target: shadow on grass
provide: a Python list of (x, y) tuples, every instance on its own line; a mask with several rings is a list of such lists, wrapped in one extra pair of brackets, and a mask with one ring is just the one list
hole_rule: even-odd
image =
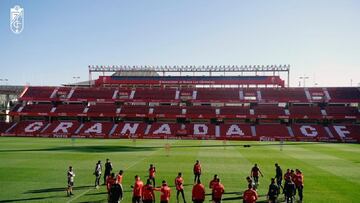
[(61, 151), (80, 152), (92, 153), (107, 152), (126, 152), (147, 151), (152, 151), (156, 149), (158, 147), (142, 147), (122, 146), (123, 145), (115, 146), (96, 146), (98, 145), (93, 146), (89, 145), (90, 146), (62, 146), (50, 148), (30, 149), (16, 149), (0, 150), (0, 152), (28, 152), (35, 151), (33, 152), (40, 151), (38, 152), (47, 151)]
[(14, 199), (4, 200), (0, 200), (0, 203), (16, 202), (34, 201), (39, 200), (45, 200), (54, 198), (58, 198), (65, 197), (65, 195), (59, 196), (61, 195), (56, 195), (58, 196), (54, 196), (40, 197), (25, 198), (19, 199)]
[[(64, 187), (60, 187), (58, 188), (49, 188), (33, 190), (30, 190), (24, 193), (25, 194), (31, 194), (29, 193), (34, 194), (42, 193), (57, 192), (61, 192), (61, 191), (65, 192), (66, 190), (66, 188)], [(94, 186), (79, 186), (77, 187), (73, 187), (73, 190), (80, 190), (85, 189), (94, 188)]]
[[(79, 146), (73, 145), (75, 146), (62, 146), (49, 148), (31, 149), (8, 149), (0, 150), (0, 152), (28, 152), (35, 151), (33, 152), (40, 151), (38, 152), (45, 151), (60, 151), (81, 152), (91, 153), (112, 152), (132, 152), (151, 151), (159, 149), (164, 149), (164, 146), (136, 146), (114, 145), (105, 145), (103, 146), (95, 145)], [(171, 146), (171, 148), (212, 148), (235, 147), (243, 147), (245, 148), (254, 147), (275, 146), (280, 145), (284, 146), (289, 145), (310, 145), (314, 143), (287, 143), (281, 144), (277, 142), (272, 143), (258, 143), (250, 144), (252, 143), (244, 144), (239, 144), (217, 145), (179, 145)], [(327, 144), (326, 142), (321, 144)], [(319, 142), (315, 144), (320, 144)]]

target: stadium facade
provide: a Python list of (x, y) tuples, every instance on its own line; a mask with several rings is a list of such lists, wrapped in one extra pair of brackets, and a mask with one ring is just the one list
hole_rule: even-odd
[[(277, 140), (298, 141), (351, 142), (360, 142), (359, 110), (360, 96), (360, 89), (356, 87), (301, 87), (294, 88), (286, 87), (285, 82), (275, 73), (278, 69), (268, 67), (265, 72), (271, 72), (275, 74), (264, 76), (224, 76), (217, 76), (211, 75), (211, 71), (209, 76), (184, 76), (180, 74), (176, 76), (145, 75), (117, 74), (110, 76), (101, 76), (86, 87), (71, 86), (47, 87), (30, 86), (25, 88), (18, 100), (18, 104), (14, 105), (9, 114), (12, 118), (10, 123), (0, 122), (0, 131), (2, 136), (61, 137), (104, 138), (151, 138), (257, 140), (273, 141)], [(128, 70), (120, 67), (115, 70), (111, 68), (99, 68), (99, 71), (129, 72), (143, 71), (148, 69), (134, 69)], [(212, 70), (225, 71), (225, 67)], [(97, 68), (89, 67), (89, 73)], [(255, 72), (263, 72), (255, 67)], [(240, 69), (233, 68), (234, 73)]]

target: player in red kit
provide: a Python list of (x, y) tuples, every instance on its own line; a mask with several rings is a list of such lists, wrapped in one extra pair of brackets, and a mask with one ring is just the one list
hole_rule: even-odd
[(218, 176), (219, 175), (215, 174), (213, 179), (209, 182), (209, 188), (212, 189), (214, 184), (217, 182)]
[(224, 186), (220, 183), (220, 179), (218, 177), (217, 180), (214, 184), (212, 190), (212, 194), (213, 202), (216, 203), (221, 203), (222, 196), (224, 192)]
[(133, 191), (132, 203), (139, 203), (141, 202), (141, 198), (142, 192), (143, 182), (141, 181), (139, 176), (137, 174), (135, 177), (135, 182), (133, 187), (132, 185)]
[(116, 179), (115, 181), (115, 174), (113, 173), (112, 172), (110, 176), (107, 176), (106, 181), (107, 192), (109, 193), (110, 191), (111, 186), (115, 183)]
[(154, 189), (152, 185), (150, 180), (148, 178), (146, 185), (145, 184), (142, 188), (142, 199), (143, 203), (154, 203), (155, 201)]
[(304, 181), (304, 177), (302, 173), (299, 169), (296, 169), (295, 177), (294, 180), (295, 180), (294, 182), (299, 196), (299, 200), (302, 201), (303, 199), (303, 193)]
[(252, 184), (251, 186), (249, 183), (248, 188), (245, 192), (244, 190), (243, 197), (243, 203), (256, 203), (257, 198), (258, 200), (258, 195), (256, 191), (253, 189)]
[(192, 191), (192, 197), (193, 203), (203, 203), (205, 199), (205, 188), (201, 183), (199, 179), (197, 182), (198, 183), (194, 185)]
[(156, 170), (154, 166), (152, 165), (154, 164), (150, 164), (149, 171), (148, 169), (149, 173), (149, 178), (152, 182), (154, 188), (155, 186), (155, 176)]
[(182, 173), (180, 172), (179, 172), (177, 177), (175, 179), (175, 184), (177, 192), (177, 197), (176, 195), (177, 201), (178, 203), (179, 201), (179, 194), (181, 193), (184, 203), (186, 203), (185, 197), (184, 194), (184, 187), (183, 185), (184, 181), (182, 177)]
[(198, 182), (196, 181), (199, 180), (200, 180), (201, 172), (201, 165), (199, 161), (200, 160), (196, 160), (196, 162), (193, 168), (194, 178), (194, 183)]
[(170, 199), (170, 195), (171, 191), (170, 187), (168, 186), (165, 180), (164, 181), (163, 179), (161, 188), (155, 188), (156, 191), (160, 191), (161, 192), (160, 199), (160, 203), (169, 203)]
[(251, 168), (251, 173), (250, 175), (253, 179), (256, 186), (257, 187), (259, 183), (258, 179), (259, 177), (259, 173), (263, 178), (263, 175), (258, 166), (257, 165), (256, 163), (252, 169)]

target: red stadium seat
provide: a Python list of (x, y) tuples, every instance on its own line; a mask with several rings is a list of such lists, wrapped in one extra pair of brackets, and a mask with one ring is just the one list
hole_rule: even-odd
[(278, 124), (260, 124), (262, 125), (257, 125), (255, 126), (256, 132), (256, 136), (260, 137), (260, 139), (267, 139), (272, 140), (270, 139), (279, 140), (295, 140), (295, 138), (291, 136), (290, 135), (286, 125)]
[(219, 117), (224, 118), (246, 118), (250, 117), (250, 107), (236, 106), (228, 106), (226, 107), (220, 107), (220, 113)]
[(180, 124), (172, 123), (154, 123), (150, 125), (148, 129), (149, 132), (143, 137), (146, 138), (156, 138), (175, 137), (175, 136), (177, 132), (181, 127), (181, 125)]
[(93, 117), (114, 117), (116, 116), (116, 112), (118, 107), (114, 104), (113, 103), (109, 104), (105, 103), (106, 104), (98, 103), (97, 104), (89, 106), (87, 112), (86, 112), (88, 116)]
[(330, 102), (358, 102), (360, 97), (360, 92), (359, 88), (353, 87), (339, 87), (335, 88), (327, 88), (327, 90), (330, 96)]
[(295, 124), (291, 126), (293, 133), (297, 140), (302, 141), (336, 141), (336, 139), (328, 135), (323, 126), (318, 125), (306, 124)]
[(358, 109), (355, 107), (336, 106), (327, 106), (326, 108), (325, 106), (325, 110), (327, 114), (327, 116), (326, 117), (330, 119), (355, 119), (360, 118), (360, 114)]
[(8, 134), (13, 134), (19, 136), (37, 136), (35, 135), (41, 134), (42, 130), (43, 129), (47, 126), (47, 122), (45, 121), (21, 121), (19, 122), (9, 130)]
[(192, 106), (190, 107), (186, 107), (186, 117), (189, 118), (215, 118), (216, 116), (215, 108), (210, 106)]
[(247, 140), (255, 140), (256, 138), (256, 137), (252, 135), (251, 128), (252, 127), (248, 124), (238, 124), (235, 123), (231, 124), (221, 124), (219, 125), (220, 129), (220, 134), (219, 136), (224, 139)]
[(280, 118), (288, 118), (289, 116), (285, 114), (285, 109), (276, 105), (258, 105), (254, 107), (254, 112), (256, 117), (259, 118), (271, 118), (275, 119)]
[(109, 136), (109, 138), (128, 138), (129, 136), (133, 137), (142, 138), (144, 134), (147, 127), (147, 124), (143, 123), (137, 123), (123, 122), (121, 123), (115, 124), (114, 132), (111, 132)]
[(80, 126), (79, 133), (77, 133), (81, 136), (89, 137), (94, 138), (107, 138), (114, 125), (114, 123), (110, 122), (86, 122)]
[(360, 142), (360, 126), (358, 125), (346, 125), (339, 124), (335, 125), (329, 126), (330, 131), (332, 135), (338, 139), (343, 142)]
[(292, 106), (290, 107), (289, 108), (290, 114), (290, 118), (299, 119), (320, 119), (324, 116), (321, 114), (321, 110), (319, 107), (315, 106)]
[(80, 123), (76, 121), (54, 121), (56, 122), (52, 122), (48, 127), (47, 125), (41, 133), (51, 136), (56, 137), (70, 137), (75, 134), (80, 125)]

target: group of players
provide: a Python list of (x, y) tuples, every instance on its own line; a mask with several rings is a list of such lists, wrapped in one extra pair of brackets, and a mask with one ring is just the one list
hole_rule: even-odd
[[(276, 172), (275, 178), (272, 178), (268, 189), (267, 198), (269, 203), (273, 203), (277, 202), (281, 192), (281, 188), (287, 203), (291, 203), (295, 201), (296, 190), (302, 203), (303, 196), (304, 178), (302, 173), (299, 169), (293, 170), (288, 169), (284, 175), (281, 168), (277, 163), (275, 164)], [(155, 203), (155, 196), (154, 191), (161, 191), (160, 203), (168, 203), (170, 200), (170, 196), (171, 190), (168, 184), (164, 179), (162, 182), (161, 187), (155, 187), (155, 178), (156, 170), (155, 165), (151, 164), (148, 170), (149, 175), (145, 185), (141, 180), (140, 176), (136, 175), (134, 185), (131, 186), (133, 190), (132, 203)], [(113, 173), (113, 166), (108, 158), (105, 163), (104, 182), (106, 186), (108, 194), (108, 203), (120, 203), (123, 198), (123, 189), (122, 185), (123, 175), (123, 170), (120, 170), (117, 174)], [(246, 178), (248, 185), (248, 189), (243, 192), (242, 198), (244, 203), (254, 203), (258, 200), (257, 188), (259, 185), (259, 175), (264, 176), (256, 163), (252, 168), (250, 176)], [(200, 162), (197, 160), (193, 167), (194, 179), (194, 184), (192, 190), (192, 201), (195, 203), (203, 203), (205, 200), (205, 188), (200, 179), (202, 171)], [(225, 190), (223, 185), (217, 175), (214, 175), (214, 177), (209, 184), (209, 188), (211, 191), (211, 199), (213, 203), (220, 203)], [(176, 191), (176, 199), (179, 203), (179, 195), (181, 194), (184, 203), (186, 203), (184, 191), (184, 180), (180, 171), (174, 180)], [(75, 174), (71, 166), (70, 166), (67, 174), (68, 182), (67, 195), (69, 196), (73, 195), (72, 190)], [(94, 172), (95, 178), (95, 188), (99, 188), (100, 184), (100, 180), (102, 173), (102, 165), (100, 160), (96, 164)], [(284, 185), (282, 185), (283, 177), (285, 181)]]

